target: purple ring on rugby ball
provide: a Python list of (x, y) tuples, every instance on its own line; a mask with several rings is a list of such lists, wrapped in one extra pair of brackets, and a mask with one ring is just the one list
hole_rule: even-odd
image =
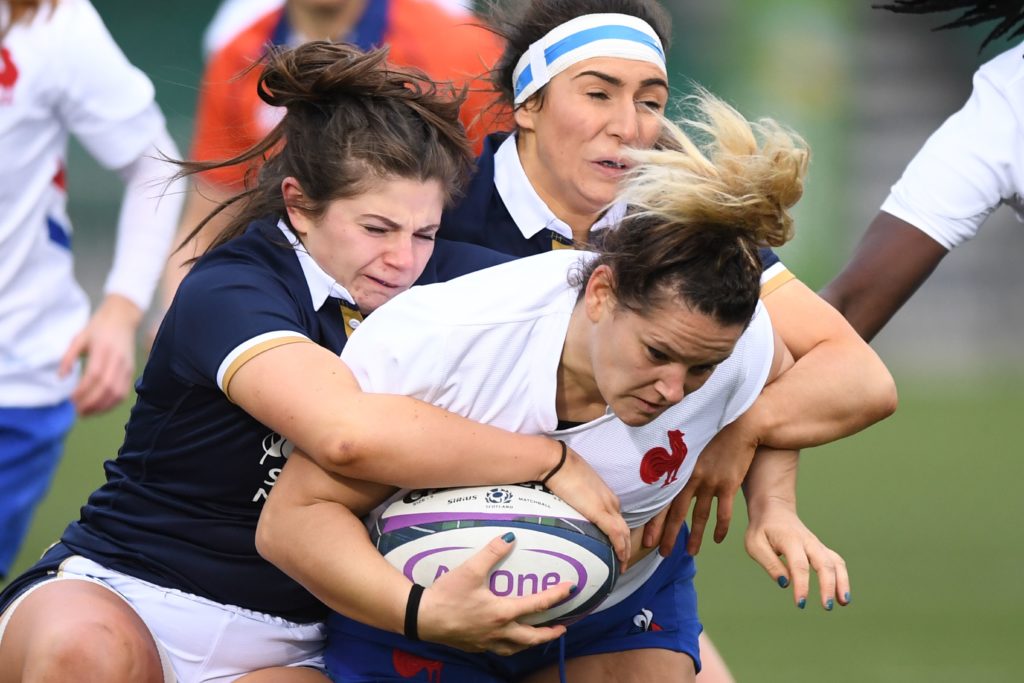
[(462, 550), (473, 549), (468, 546), (453, 546), (447, 547), (430, 549), (414, 555), (407, 561), (403, 568), (403, 574), (413, 582), (413, 569), (421, 560), (431, 555), (439, 553), (446, 552), (453, 550)]

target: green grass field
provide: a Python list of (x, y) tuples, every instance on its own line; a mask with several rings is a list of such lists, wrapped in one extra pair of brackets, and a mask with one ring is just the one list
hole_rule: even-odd
[[(782, 590), (746, 556), (742, 546), (743, 519), (737, 519), (730, 537), (719, 547), (708, 539), (699, 559), (698, 581), (704, 622), (740, 681), (916, 682), (1021, 681), (1019, 639), (1024, 633), (1024, 583), (1019, 482), (1024, 480), (1024, 463), (1014, 425), (1024, 411), (1024, 394), (1015, 380), (901, 382), (901, 406), (896, 416), (855, 437), (804, 454), (800, 483), (801, 511), (809, 525), (848, 560), (853, 582), (852, 605), (826, 614), (813, 599), (804, 611), (794, 608), (790, 593)], [(116, 451), (127, 412), (126, 407), (111, 416), (82, 422), (72, 434), (66, 458), (14, 570), (23, 569), (54, 538), (102, 478), (101, 461)]]

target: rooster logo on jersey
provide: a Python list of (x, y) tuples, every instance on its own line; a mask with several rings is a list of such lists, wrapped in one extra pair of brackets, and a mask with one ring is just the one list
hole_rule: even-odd
[(0, 47), (0, 104), (10, 104), (13, 98), (13, 88), (18, 78), (19, 73), (10, 53), (6, 48)]
[(679, 470), (687, 454), (688, 450), (683, 438), (684, 433), (678, 430), (670, 430), (668, 435), (670, 451), (660, 446), (648, 450), (643, 457), (640, 467), (640, 475), (642, 480), (648, 484), (656, 483), (663, 476), (667, 477), (661, 487), (665, 487), (677, 480)]

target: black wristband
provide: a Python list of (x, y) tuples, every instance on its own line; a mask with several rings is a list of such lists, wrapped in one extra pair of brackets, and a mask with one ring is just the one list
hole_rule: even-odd
[(424, 587), (418, 584), (414, 583), (411, 588), (408, 598), (406, 609), (404, 627), (404, 633), (405, 637), (413, 641), (419, 641), (418, 630), (418, 612), (421, 598), (424, 591)]
[(543, 486), (547, 487), (548, 481), (562, 468), (566, 461), (567, 457), (567, 444), (563, 441), (559, 441), (561, 448), (561, 456), (559, 461), (555, 467), (550, 471), (547, 474), (540, 482)]

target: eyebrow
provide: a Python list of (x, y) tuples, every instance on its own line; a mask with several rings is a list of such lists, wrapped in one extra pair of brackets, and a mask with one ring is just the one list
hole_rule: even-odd
[[(366, 219), (368, 218), (377, 220), (384, 224), (386, 228), (398, 230), (402, 228), (402, 226), (389, 218), (378, 214), (368, 213), (362, 215), (361, 218)], [(434, 223), (428, 225), (422, 226), (413, 230), (417, 232), (424, 230), (429, 230), (438, 229), (440, 225), (439, 223)]]
[[(621, 87), (625, 85), (623, 80), (615, 76), (602, 72), (594, 70), (585, 70), (575, 75), (574, 80), (584, 76), (592, 76), (604, 81), (616, 87)], [(668, 84), (666, 80), (658, 77), (654, 77), (643, 80), (640, 84), (641, 88), (656, 86), (662, 87), (668, 91)]]

